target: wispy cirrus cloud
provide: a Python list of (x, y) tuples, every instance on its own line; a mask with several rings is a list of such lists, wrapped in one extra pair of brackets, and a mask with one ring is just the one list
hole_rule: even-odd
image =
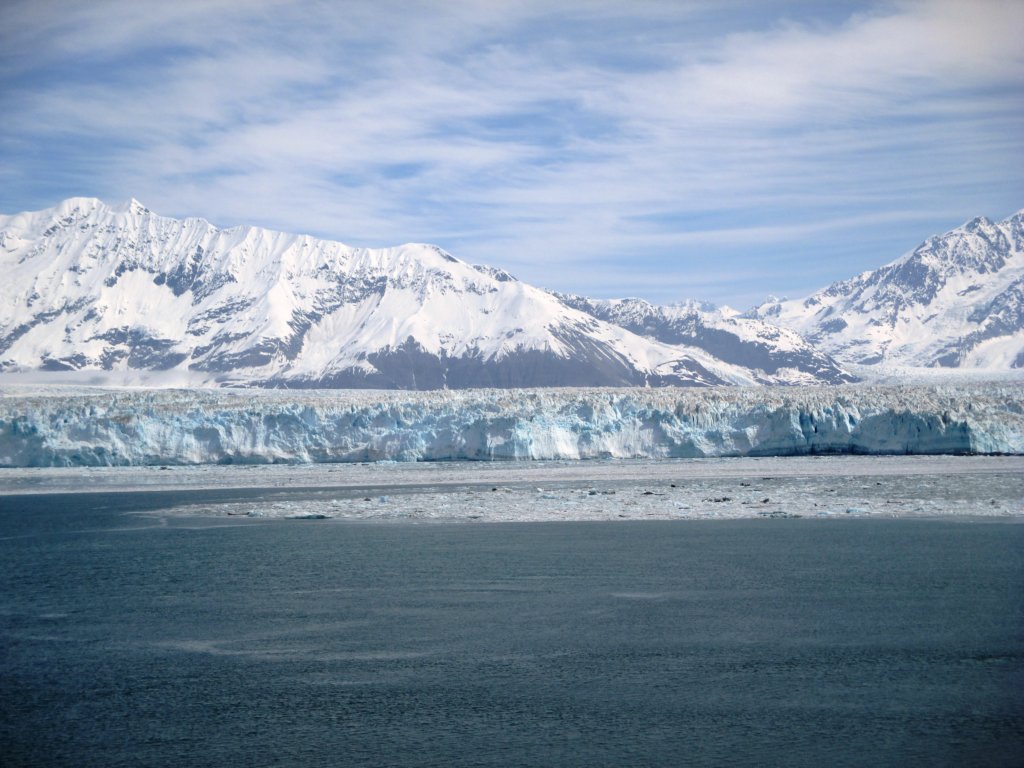
[(375, 246), (416, 239), (437, 242), (466, 259), (500, 265), (543, 285), (607, 295), (635, 293), (657, 300), (682, 299), (700, 289), (700, 297), (743, 305), (767, 293), (797, 293), (892, 258), (924, 236), (977, 213), (1006, 214), (1024, 203), (1024, 54), (1019, 43), (1024, 7), (1015, 2), (975, 2), (765, 3), (575, 2), (292, 3), (259, 0), (251, 3), (37, 2), (8, 5), (0, 13), (0, 103), (6, 118), (0, 133), (0, 206), (7, 211), (48, 205), (69, 194), (140, 198), (156, 210), (173, 215), (203, 215), (219, 224), (254, 223)]

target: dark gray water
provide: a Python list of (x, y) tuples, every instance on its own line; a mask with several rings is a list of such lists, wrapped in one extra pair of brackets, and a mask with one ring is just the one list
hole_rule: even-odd
[(490, 524), (358, 524), (329, 521), (159, 520), (126, 514), (126, 510), (168, 504), (150, 493), (70, 497), (0, 498), (0, 759), (4, 766), (635, 765), (1022, 765), (1024, 749), (1024, 525), (885, 520), (757, 520), (698, 522)]

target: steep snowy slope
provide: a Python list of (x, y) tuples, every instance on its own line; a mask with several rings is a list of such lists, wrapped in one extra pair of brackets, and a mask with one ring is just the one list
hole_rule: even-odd
[(752, 311), (749, 316), (795, 329), (824, 351), (848, 363), (1005, 369), (1024, 367), (1024, 210), (999, 223), (979, 217), (941, 236), (933, 237), (911, 252), (884, 267), (832, 285), (804, 300), (770, 301)]
[(495, 386), (648, 385), (696, 385), (829, 380), (813, 368), (795, 378), (787, 363), (769, 362), (756, 371), (743, 362), (724, 361), (688, 342), (649, 339), (562, 303), (556, 296), (518, 281), (500, 270), (471, 266), (433, 246), (412, 244), (386, 249), (351, 248), (340, 243), (249, 227), (218, 229), (202, 219), (177, 220), (156, 215), (136, 201), (114, 208), (90, 198), (73, 198), (50, 210), (0, 217), (0, 266), (6, 279), (0, 287), (0, 371), (51, 370), (186, 370), (207, 376), (208, 382), (273, 386), (429, 389)]
[(796, 332), (710, 305), (693, 302), (669, 306), (657, 306), (637, 298), (613, 300), (596, 300), (574, 295), (559, 295), (562, 301), (599, 319), (617, 325), (644, 337), (668, 344), (682, 344), (702, 348), (724, 361), (753, 370), (756, 375), (770, 381), (784, 380), (793, 384), (823, 382), (835, 384), (852, 381), (853, 377), (828, 356), (818, 351)]

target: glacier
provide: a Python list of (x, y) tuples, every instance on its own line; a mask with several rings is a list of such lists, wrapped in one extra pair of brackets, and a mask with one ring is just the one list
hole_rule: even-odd
[(106, 389), (8, 386), (0, 390), (0, 467), (44, 467), (363, 462), (546, 460), (855, 454), (1024, 454), (1024, 386), (1017, 381), (950, 385), (849, 385), (836, 387), (469, 390), (411, 391), (327, 390)]

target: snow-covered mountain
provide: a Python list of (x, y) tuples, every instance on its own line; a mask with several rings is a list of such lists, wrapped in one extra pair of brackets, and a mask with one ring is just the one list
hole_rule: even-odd
[(207, 382), (273, 386), (423, 389), (528, 386), (688, 385), (835, 382), (848, 378), (832, 361), (811, 353), (793, 333), (771, 331), (755, 320), (721, 320), (740, 341), (706, 345), (708, 333), (646, 333), (583, 301), (567, 300), (519, 281), (501, 270), (466, 264), (434, 246), (413, 244), (384, 249), (354, 248), (335, 242), (251, 227), (220, 229), (201, 219), (178, 220), (157, 215), (135, 200), (114, 208), (92, 198), (72, 198), (49, 210), (0, 217), (0, 371), (129, 370), (189, 371)]
[(565, 304), (581, 310), (601, 320), (617, 325), (644, 337), (665, 343), (700, 347), (731, 364), (761, 371), (770, 376), (795, 376), (800, 371), (810, 380), (837, 383), (853, 381), (853, 377), (841, 369), (833, 359), (817, 350), (795, 331), (770, 324), (753, 317), (745, 317), (732, 310), (694, 301), (668, 306), (657, 306), (637, 298), (609, 300), (595, 300), (575, 295), (559, 295)]
[(802, 300), (769, 301), (753, 310), (748, 316), (794, 329), (825, 352), (847, 363), (1004, 369), (1024, 367), (1024, 210), (998, 223), (979, 217), (945, 234), (930, 238), (910, 253), (881, 268), (832, 285)]

